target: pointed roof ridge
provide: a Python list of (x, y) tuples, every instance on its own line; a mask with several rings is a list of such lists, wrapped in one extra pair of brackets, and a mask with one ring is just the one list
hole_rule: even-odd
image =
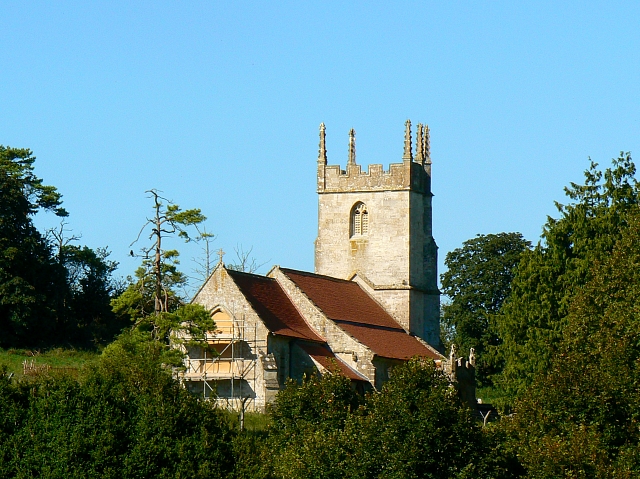
[(276, 279), (260, 275), (232, 270), (226, 270), (231, 279), (267, 329), (273, 334), (296, 338), (318, 343), (326, 342), (306, 321), (304, 317), (291, 301)]
[(234, 274), (236, 274), (249, 276), (257, 278), (268, 279), (272, 279), (265, 275), (264, 275), (248, 272), (233, 269), (225, 267), (226, 271), (230, 274), (236, 275)]
[(338, 282), (357, 284), (353, 281), (349, 279), (343, 279), (331, 276), (300, 270), (298, 270), (291, 268), (287, 268), (279, 267), (280, 271), (286, 272), (288, 271), (297, 274), (314, 277), (326, 279), (331, 280)]
[(193, 303), (195, 299), (200, 293), (204, 288), (211, 278), (221, 266), (223, 268), (226, 270), (226, 266), (222, 263), (218, 263), (213, 269), (209, 275), (198, 289), (194, 294), (192, 298), (189, 302), (191, 304)]
[[(328, 318), (334, 321), (352, 322), (379, 326), (391, 329), (397, 329), (405, 332), (401, 325), (389, 314), (387, 310), (362, 288), (357, 282), (301, 271), (280, 269)], [(345, 304), (336, 305), (334, 300), (342, 295), (349, 295), (352, 301)], [(334, 292), (328, 297), (324, 296), (330, 287)], [(322, 287), (318, 286), (327, 281), (335, 284), (332, 288), (326, 282)], [(300, 280), (306, 277), (307, 281)]]
[(344, 280), (312, 273), (281, 269), (282, 273), (294, 284), (323, 315), (350, 336), (373, 352), (377, 356), (395, 359), (408, 359), (413, 356), (423, 356), (439, 360), (439, 355), (435, 354), (404, 329), (399, 322), (358, 283), (354, 281)]

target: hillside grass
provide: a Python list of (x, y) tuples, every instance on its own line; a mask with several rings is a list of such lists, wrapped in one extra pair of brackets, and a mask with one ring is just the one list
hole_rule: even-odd
[(75, 370), (79, 370), (86, 364), (95, 360), (99, 357), (100, 352), (94, 351), (87, 351), (72, 349), (55, 348), (47, 351), (20, 349), (0, 349), (0, 368), (6, 367), (8, 372), (14, 374), (17, 379), (23, 376), (23, 361), (34, 361), (37, 366), (47, 365), (54, 369)]

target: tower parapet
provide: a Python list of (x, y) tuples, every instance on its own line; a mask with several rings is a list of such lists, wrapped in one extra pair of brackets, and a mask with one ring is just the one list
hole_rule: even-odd
[(326, 133), (324, 123), (320, 127), (320, 152), (318, 160), (318, 193), (329, 193), (345, 191), (355, 192), (363, 191), (409, 190), (424, 194), (431, 194), (431, 164), (429, 158), (428, 167), (425, 159), (428, 154), (428, 129), (427, 125), (418, 124), (416, 136), (417, 140), (415, 157), (412, 152), (411, 123), (408, 119), (405, 125), (404, 151), (401, 163), (393, 163), (389, 165), (389, 169), (385, 170), (382, 164), (369, 164), (367, 171), (363, 171), (362, 166), (356, 163), (355, 142), (355, 130), (351, 129), (349, 133), (349, 145), (347, 165), (346, 169), (342, 169), (340, 165), (327, 165), (327, 158), (325, 144)]

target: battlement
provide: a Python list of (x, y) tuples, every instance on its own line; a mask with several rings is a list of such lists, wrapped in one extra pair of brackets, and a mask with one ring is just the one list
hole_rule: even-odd
[(325, 138), (326, 133), (324, 124), (320, 124), (320, 140), (318, 162), (318, 193), (369, 191), (386, 191), (409, 190), (425, 194), (430, 194), (431, 178), (431, 167), (429, 129), (427, 125), (418, 124), (416, 131), (417, 138), (415, 156), (412, 149), (411, 122), (407, 119), (405, 127), (404, 151), (401, 163), (392, 163), (386, 171), (381, 164), (372, 164), (368, 166), (368, 171), (364, 172), (361, 166), (356, 163), (355, 132), (352, 128), (349, 133), (349, 145), (346, 169), (342, 169), (340, 165), (327, 165), (327, 158)]

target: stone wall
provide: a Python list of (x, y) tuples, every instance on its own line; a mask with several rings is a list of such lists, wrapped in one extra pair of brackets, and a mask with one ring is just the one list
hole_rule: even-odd
[[(253, 362), (253, 367), (248, 371), (244, 382), (240, 380), (236, 381), (239, 386), (242, 382), (243, 389), (235, 389), (234, 383), (234, 391), (255, 398), (249, 405), (249, 409), (264, 410), (267, 403), (275, 397), (275, 393), (270, 394), (265, 379), (265, 368), (261, 356), (268, 354), (268, 331), (258, 316), (244, 297), (227, 272), (222, 264), (219, 264), (209, 278), (195, 296), (192, 302), (202, 305), (212, 312), (219, 310), (226, 312), (233, 319), (240, 323), (244, 323), (245, 341), (237, 344), (242, 346), (236, 357), (245, 359), (243, 366), (248, 366)], [(220, 398), (228, 386), (224, 381), (221, 381)], [(252, 391), (245, 391), (248, 387)]]
[[(384, 192), (352, 192), (328, 193), (319, 195), (319, 219), (315, 255), (315, 273), (347, 279), (357, 272), (361, 272), (376, 285), (400, 286), (409, 284), (410, 276), (410, 259), (408, 254), (410, 246), (410, 217), (408, 191), (386, 191)], [(359, 202), (365, 203), (368, 211), (369, 233), (350, 236), (350, 225), (352, 208)]]

